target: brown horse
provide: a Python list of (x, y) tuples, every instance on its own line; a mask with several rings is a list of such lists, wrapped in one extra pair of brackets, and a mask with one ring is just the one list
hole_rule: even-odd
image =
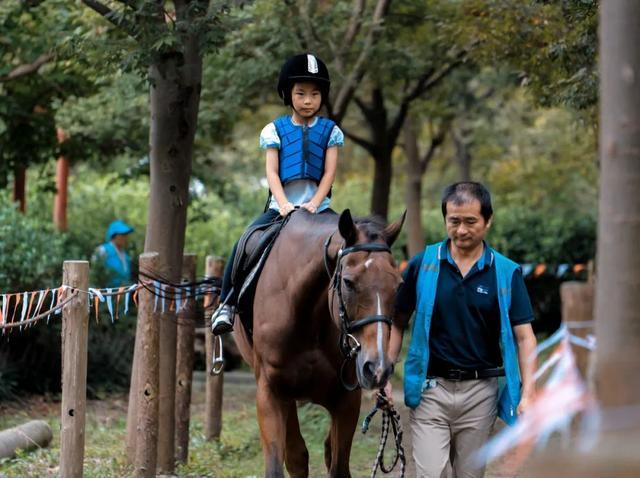
[(396, 290), (401, 280), (389, 248), (400, 231), (405, 216), (388, 226), (371, 219), (353, 220), (348, 209), (340, 215), (330, 214), (313, 215), (301, 210), (294, 212), (275, 243), (258, 282), (255, 295), (253, 335), (250, 339), (238, 320), (235, 337), (244, 359), (254, 368), (257, 384), (257, 410), (267, 477), (283, 477), (285, 464), (291, 477), (308, 477), (309, 455), (299, 428), (296, 400), (309, 400), (326, 408), (331, 415), (331, 426), (325, 442), (325, 460), (329, 477), (350, 477), (349, 464), (351, 445), (359, 414), (361, 393), (356, 384), (367, 390), (383, 387), (393, 368), (386, 353)]

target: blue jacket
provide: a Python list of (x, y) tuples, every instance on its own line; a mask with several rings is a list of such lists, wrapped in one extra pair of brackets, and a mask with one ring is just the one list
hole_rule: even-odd
[(313, 127), (293, 125), (290, 116), (282, 116), (273, 121), (281, 143), (279, 153), (279, 176), (283, 185), (291, 181), (301, 179), (308, 179), (319, 183), (324, 173), (324, 165), (326, 149), (335, 123), (331, 120), (319, 116)]
[[(418, 278), (417, 289), (418, 297), (415, 317), (412, 330), (412, 337), (404, 369), (404, 392), (406, 405), (412, 408), (418, 407), (425, 382), (429, 358), (429, 334), (439, 274), (441, 253), (445, 254), (446, 241), (427, 246)], [(521, 396), (521, 383), (517, 351), (509, 316), (512, 277), (518, 265), (504, 256), (491, 249), (495, 261), (501, 329), (500, 343), (505, 372), (506, 384), (501, 390), (498, 405), (498, 416), (509, 425), (515, 424), (517, 416), (516, 410)]]
[(109, 241), (99, 246), (99, 253), (103, 256), (104, 264), (110, 274), (109, 287), (117, 287), (131, 283), (132, 279), (131, 274), (131, 261), (130, 257), (126, 251), (119, 252), (113, 243)]

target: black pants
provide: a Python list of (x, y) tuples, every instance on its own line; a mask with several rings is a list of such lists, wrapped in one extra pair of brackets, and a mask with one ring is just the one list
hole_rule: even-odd
[[(228, 305), (236, 305), (237, 297), (239, 290), (232, 290), (231, 278), (234, 260), (237, 250), (238, 242), (236, 242), (233, 247), (232, 251), (225, 266), (224, 275), (222, 283), (222, 288), (220, 298), (221, 302), (227, 302)], [(252, 222), (248, 227), (266, 224), (274, 221), (279, 216), (279, 212), (273, 209), (269, 209)], [(336, 214), (331, 208), (327, 208), (319, 214), (329, 213)], [(228, 295), (232, 292), (232, 296)]]

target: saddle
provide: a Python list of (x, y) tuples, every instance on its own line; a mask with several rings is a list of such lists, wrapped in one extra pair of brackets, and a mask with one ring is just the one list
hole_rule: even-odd
[(273, 246), (280, 232), (288, 220), (290, 215), (285, 218), (279, 217), (270, 223), (252, 226), (245, 231), (238, 242), (235, 258), (232, 267), (232, 284), (234, 289), (239, 290), (236, 309), (242, 323), (250, 338), (252, 336), (253, 324), (253, 301), (257, 283), (260, 273)]

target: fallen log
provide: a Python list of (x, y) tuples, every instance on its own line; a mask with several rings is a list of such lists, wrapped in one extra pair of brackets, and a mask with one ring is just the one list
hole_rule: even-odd
[(46, 422), (41, 420), (33, 420), (26, 423), (0, 432), (0, 458), (12, 458), (16, 456), (16, 452), (18, 449), (27, 451), (37, 448), (47, 447), (53, 438), (52, 430)]

